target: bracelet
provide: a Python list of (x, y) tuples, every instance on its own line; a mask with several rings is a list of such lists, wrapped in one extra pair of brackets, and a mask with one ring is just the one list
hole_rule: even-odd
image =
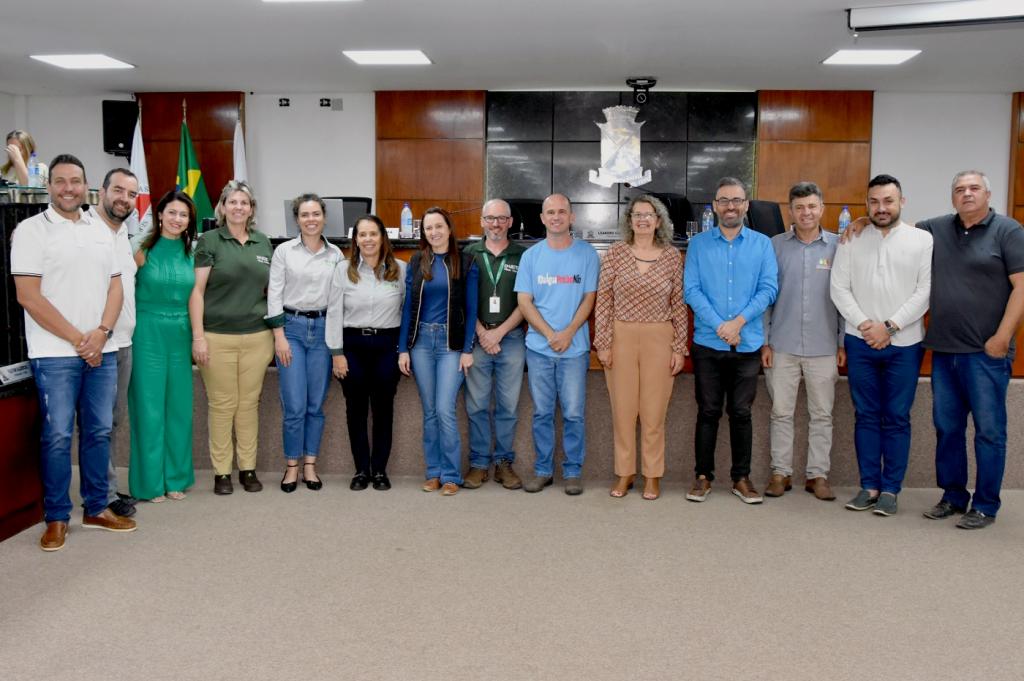
[(202, 340), (206, 340), (204, 335), (199, 337), (193, 337), (192, 340), (194, 342)]

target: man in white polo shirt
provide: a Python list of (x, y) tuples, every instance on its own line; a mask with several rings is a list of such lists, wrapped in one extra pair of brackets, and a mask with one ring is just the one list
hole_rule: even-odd
[(80, 488), (85, 508), (83, 527), (126, 532), (136, 529), (135, 521), (115, 515), (107, 506), (110, 434), (117, 377), (117, 347), (111, 336), (124, 299), (111, 229), (87, 216), (81, 208), (87, 188), (84, 165), (72, 155), (59, 155), (52, 161), (48, 187), (52, 204), (47, 210), (20, 223), (12, 235), (11, 267), (19, 302), (25, 310), (26, 340), (42, 412), (41, 461), (46, 528), (39, 543), (45, 552), (63, 549), (72, 507), (69, 491), (71, 479), (71, 439), (78, 412)]
[(859, 237), (837, 247), (830, 283), (831, 297), (846, 326), (845, 344), (850, 392), (855, 409), (855, 444), (862, 489), (845, 507), (853, 511), (873, 510), (876, 515), (894, 516), (909, 457), (911, 431), (909, 414), (915, 397), (923, 352), (923, 317), (929, 306), (933, 242), (932, 235), (900, 220), (904, 199), (899, 181), (890, 175), (878, 175), (868, 183), (867, 210), (870, 224)]
[[(106, 173), (99, 194), (99, 203), (94, 210), (96, 216), (112, 231), (120, 271), (123, 295), (122, 307), (113, 331), (113, 340), (117, 346), (117, 366), (118, 374), (111, 435), (112, 446), (119, 425), (127, 427), (127, 391), (132, 370), (132, 337), (136, 323), (135, 300), (135, 277), (138, 267), (135, 261), (125, 221), (135, 211), (135, 201), (138, 194), (138, 180), (130, 169), (116, 168)], [(112, 452), (108, 472), (108, 506), (115, 514), (127, 517), (135, 514), (134, 500), (131, 496), (117, 494), (118, 483)]]

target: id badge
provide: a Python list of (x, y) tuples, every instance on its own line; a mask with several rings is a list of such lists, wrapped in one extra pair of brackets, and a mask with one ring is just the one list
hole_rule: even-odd
[(494, 314), (500, 313), (500, 308), (501, 304), (500, 297), (496, 296), (491, 296), (489, 299), (489, 313)]

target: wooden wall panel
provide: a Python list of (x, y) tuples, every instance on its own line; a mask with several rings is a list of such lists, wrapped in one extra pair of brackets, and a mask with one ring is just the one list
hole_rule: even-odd
[(852, 204), (864, 201), (870, 166), (870, 143), (852, 142), (767, 142), (761, 141), (758, 146), (757, 198), (782, 202), (787, 202), (790, 187), (799, 180), (815, 181), (821, 188), (829, 202)]
[(387, 91), (376, 93), (377, 139), (484, 139), (486, 108), (484, 91)]
[(853, 141), (870, 142), (872, 131), (873, 92), (869, 91), (762, 91), (759, 95), (759, 140)]
[[(1009, 213), (1019, 222), (1024, 224), (1024, 92), (1018, 92), (1013, 94), (1012, 105), (1010, 152), (1010, 195), (1008, 199)], [(1020, 328), (1017, 335), (1017, 353), (1012, 371), (1013, 377), (1024, 377), (1024, 328)]]
[(187, 120), (189, 131), (211, 200), (215, 202), (222, 188), (233, 177), (233, 140), (234, 128), (244, 102), (244, 92), (172, 92), (168, 93), (137, 93), (136, 96), (142, 108), (143, 134), (151, 192), (155, 201), (165, 192), (174, 188), (180, 144), (180, 129), (182, 118), (182, 100), (187, 104)]
[(453, 227), (460, 238), (479, 233), (479, 210), (484, 198), (486, 93), (481, 91), (417, 92), (377, 92), (376, 97), (377, 133), (376, 156), (376, 190), (378, 213), (387, 226), (398, 226), (403, 203), (408, 200), (417, 218), (428, 206), (437, 205), (453, 212)]

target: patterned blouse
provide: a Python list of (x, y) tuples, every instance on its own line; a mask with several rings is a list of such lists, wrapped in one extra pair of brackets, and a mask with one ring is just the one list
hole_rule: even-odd
[(596, 301), (594, 349), (605, 350), (612, 347), (614, 321), (653, 323), (671, 321), (674, 331), (672, 353), (682, 353), (686, 346), (688, 333), (686, 308), (684, 304), (682, 286), (683, 260), (678, 250), (670, 246), (663, 249), (661, 254), (645, 273), (640, 272), (631, 248), (624, 242), (618, 242), (609, 249), (603, 258)]

